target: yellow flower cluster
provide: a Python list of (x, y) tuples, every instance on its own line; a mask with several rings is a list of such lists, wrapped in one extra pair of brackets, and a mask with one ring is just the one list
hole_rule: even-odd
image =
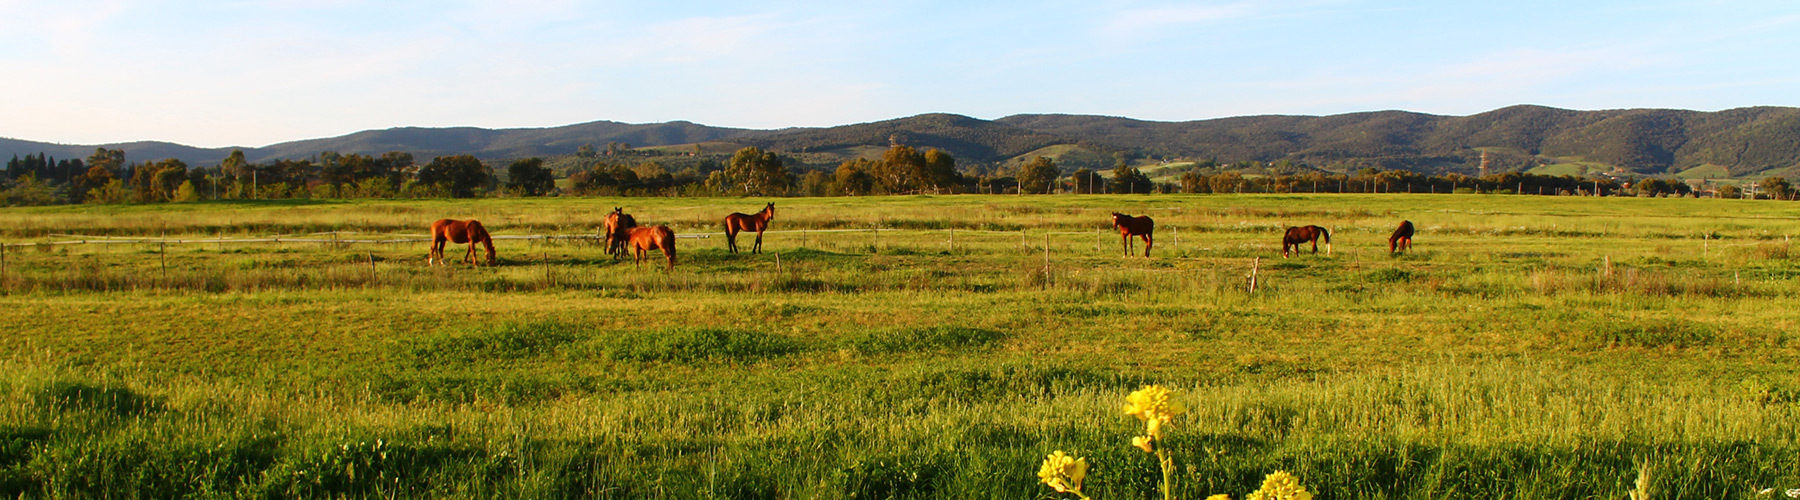
[(1088, 464), (1084, 458), (1078, 458), (1067, 455), (1062, 450), (1057, 450), (1046, 458), (1040, 468), (1038, 475), (1041, 481), (1058, 492), (1073, 493), (1085, 499), (1080, 490), (1088, 468)]
[(1207, 500), (1231, 500), (1230, 495), (1226, 494), (1216, 494), (1205, 498)]
[(1312, 500), (1313, 495), (1300, 485), (1296, 477), (1284, 471), (1276, 471), (1266, 476), (1260, 489), (1248, 495), (1244, 500)]
[(1123, 409), (1124, 413), (1135, 417), (1146, 423), (1145, 435), (1132, 438), (1132, 445), (1148, 453), (1154, 453), (1153, 441), (1161, 438), (1161, 428), (1175, 416), (1185, 412), (1185, 408), (1178, 402), (1173, 400), (1173, 393), (1168, 389), (1159, 385), (1148, 385), (1128, 395), (1127, 404)]

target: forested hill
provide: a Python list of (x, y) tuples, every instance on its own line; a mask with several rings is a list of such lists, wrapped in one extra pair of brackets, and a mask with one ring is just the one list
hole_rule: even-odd
[(1710, 164), (1725, 166), (1735, 175), (1800, 165), (1800, 108), (1772, 107), (1743, 108), (1716, 112), (1647, 109), (1629, 110), (1575, 111), (1537, 106), (1513, 106), (1471, 116), (1453, 117), (1398, 111), (1369, 112), (1319, 117), (1293, 116), (1256, 116), (1182, 122), (1155, 122), (1121, 118), (1077, 115), (1014, 115), (996, 121), (1061, 137), (1077, 137), (1096, 144), (1158, 156), (1215, 158), (1221, 161), (1288, 159), (1321, 165), (1355, 163), (1426, 170), (1470, 168), (1480, 161), (1478, 148), (1493, 151), (1510, 163), (1543, 162), (1550, 158), (1580, 160), (1618, 166), (1643, 174), (1660, 174)]
[[(1252, 116), (1181, 122), (1162, 122), (1087, 115), (1016, 115), (990, 121), (952, 114), (929, 114), (884, 121), (824, 128), (757, 130), (714, 127), (686, 122), (635, 124), (600, 121), (559, 127), (511, 129), (453, 128), (393, 128), (244, 149), (250, 161), (309, 157), (323, 151), (372, 154), (404, 150), (422, 158), (450, 154), (470, 154), (489, 159), (565, 155), (585, 144), (601, 147), (614, 142), (640, 147), (726, 142), (791, 153), (832, 153), (851, 156), (894, 143), (945, 149), (966, 163), (993, 163), (1030, 155), (1050, 146), (1069, 145), (1096, 154), (1141, 157), (1213, 159), (1223, 162), (1289, 160), (1334, 168), (1372, 166), (1430, 171), (1474, 171), (1484, 150), (1495, 168), (1510, 169), (1560, 161), (1579, 161), (1622, 167), (1641, 174), (1661, 174), (1711, 164), (1741, 175), (1800, 165), (1800, 108), (1762, 107), (1710, 112), (1653, 109), (1577, 111), (1536, 106), (1515, 106), (1460, 118), (1394, 110), (1326, 116)], [(198, 148), (159, 142), (101, 145), (124, 150), (132, 161), (174, 157), (199, 166), (219, 162), (232, 148)], [(61, 145), (0, 138), (0, 156), (46, 153), (58, 158), (80, 158), (92, 153), (96, 145)]]

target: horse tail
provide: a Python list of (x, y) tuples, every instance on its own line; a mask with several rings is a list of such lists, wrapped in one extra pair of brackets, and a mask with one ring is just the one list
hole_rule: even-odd
[(1331, 243), (1331, 239), (1330, 234), (1328, 230), (1322, 227), (1318, 228), (1326, 243), (1329, 244)]

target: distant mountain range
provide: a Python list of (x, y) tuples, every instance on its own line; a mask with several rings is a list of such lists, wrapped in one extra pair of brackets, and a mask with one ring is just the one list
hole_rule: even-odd
[[(1089, 115), (1014, 115), (990, 121), (952, 114), (928, 114), (878, 122), (829, 127), (762, 130), (715, 127), (681, 121), (643, 125), (601, 121), (559, 127), (502, 129), (404, 127), (242, 149), (251, 161), (311, 157), (323, 151), (371, 154), (405, 150), (424, 160), (437, 155), (470, 154), (489, 160), (573, 154), (583, 144), (627, 143), (637, 147), (709, 144), (709, 152), (734, 145), (752, 145), (817, 161), (876, 154), (893, 142), (948, 150), (963, 163), (996, 163), (1043, 155), (1063, 158), (1065, 163), (1108, 167), (1116, 157), (1271, 162), (1286, 160), (1340, 170), (1367, 166), (1475, 173), (1486, 152), (1491, 170), (1524, 169), (1569, 164), (1648, 175), (1683, 172), (1700, 166), (1738, 177), (1800, 167), (1800, 107), (1758, 107), (1709, 112), (1656, 109), (1581, 111), (1523, 105), (1462, 117), (1386, 111), (1324, 116), (1253, 116), (1179, 122), (1162, 122)], [(125, 150), (129, 161), (177, 158), (194, 165), (216, 164), (234, 148), (199, 148), (163, 142), (92, 145), (64, 145), (0, 138), (0, 156), (46, 153), (58, 158), (86, 157), (97, 147)]]

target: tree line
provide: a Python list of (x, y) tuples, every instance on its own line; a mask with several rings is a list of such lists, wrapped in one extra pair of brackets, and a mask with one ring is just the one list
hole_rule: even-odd
[[(8, 160), (0, 193), (9, 205), (149, 203), (292, 198), (441, 198), (551, 196), (850, 196), (928, 193), (998, 193), (1021, 194), (1082, 193), (1488, 193), (1677, 196), (1699, 194), (1686, 182), (1653, 178), (1632, 182), (1606, 177), (1551, 176), (1512, 172), (1477, 177), (1453, 173), (1429, 175), (1406, 170), (1363, 169), (1346, 173), (1330, 173), (1295, 164), (1221, 164), (1208, 159), (1188, 168), (1171, 182), (1157, 182), (1123, 160), (1106, 174), (1083, 167), (1066, 176), (1053, 158), (1039, 156), (1013, 165), (978, 165), (962, 169), (948, 151), (894, 144), (877, 159), (858, 158), (839, 163), (835, 169), (798, 166), (778, 153), (745, 146), (722, 161), (704, 157), (673, 173), (655, 155), (629, 154), (630, 146), (614, 143), (603, 151), (588, 147), (560, 172), (541, 158), (514, 159), (500, 169), (471, 155), (438, 156), (420, 166), (411, 153), (394, 151), (377, 155), (322, 153), (312, 158), (248, 162), (241, 151), (234, 151), (215, 166), (191, 167), (176, 158), (129, 163), (123, 150), (100, 148), (86, 158), (55, 159), (41, 153)], [(1798, 193), (1783, 177), (1771, 177), (1750, 185), (1750, 194), (1728, 185), (1713, 193), (1727, 198), (1747, 195), (1792, 200)]]

